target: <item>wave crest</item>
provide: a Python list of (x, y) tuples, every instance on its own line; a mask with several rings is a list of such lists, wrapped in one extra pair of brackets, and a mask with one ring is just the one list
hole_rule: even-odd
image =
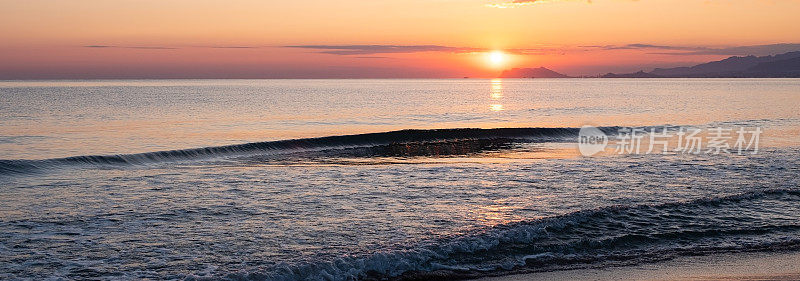
[(76, 165), (89, 166), (143, 165), (156, 163), (239, 156), (270, 155), (309, 151), (351, 149), (347, 152), (354, 156), (420, 156), (466, 154), (489, 149), (502, 148), (515, 141), (547, 142), (577, 136), (578, 128), (518, 128), (472, 129), (458, 129), (404, 130), (387, 132), (262, 142), (233, 145), (129, 154), (107, 155), (91, 155), (39, 160), (0, 160), (0, 174), (11, 174), (32, 172), (37, 170)]
[(776, 216), (792, 218), (800, 209), (796, 203), (800, 196), (800, 189), (772, 189), (724, 197), (655, 205), (617, 206), (575, 212), (559, 216), (493, 227), (477, 233), (429, 243), (412, 249), (377, 253), (364, 257), (344, 257), (333, 261), (295, 265), (279, 264), (267, 272), (241, 272), (209, 277), (186, 276), (190, 280), (409, 280), (474, 278), (479, 276), (572, 269), (605, 264), (624, 265), (668, 259), (676, 256), (738, 251), (749, 251), (800, 248), (800, 222), (796, 220), (773, 222), (772, 218)]

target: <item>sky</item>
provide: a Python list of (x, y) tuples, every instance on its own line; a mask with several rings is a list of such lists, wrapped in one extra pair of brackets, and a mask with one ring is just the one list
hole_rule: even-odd
[(800, 50), (800, 0), (410, 0), (280, 0), (70, 0), (0, 0), (0, 79), (155, 78), (350, 78), (495, 77), (504, 69), (519, 67), (545, 67), (570, 75), (595, 75), (608, 72), (631, 72), (659, 67), (685, 66), (735, 55), (766, 55)]

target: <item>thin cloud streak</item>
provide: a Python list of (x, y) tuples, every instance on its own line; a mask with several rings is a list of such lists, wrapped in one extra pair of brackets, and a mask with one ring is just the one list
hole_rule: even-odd
[(378, 44), (352, 45), (312, 45), (258, 46), (235, 45), (227, 46), (190, 46), (186, 47), (168, 46), (124, 46), (95, 44), (80, 46), (84, 48), (108, 49), (112, 48), (129, 49), (160, 50), (174, 50), (188, 48), (233, 49), (255, 49), (281, 47), (312, 50), (316, 53), (345, 56), (352, 56), (356, 58), (388, 58), (380, 55), (391, 54), (434, 52), (459, 54), (488, 52), (499, 50), (511, 55), (541, 55), (564, 54), (570, 51), (603, 51), (626, 50), (644, 50), (646, 54), (684, 56), (707, 55), (726, 55), (730, 56), (743, 55), (766, 55), (782, 53), (800, 50), (800, 43), (786, 43), (762, 45), (722, 47), (694, 46), (663, 45), (640, 43), (633, 43), (621, 45), (583, 45), (574, 47), (554, 46), (542, 46), (534, 48), (521, 48), (499, 49), (472, 47), (462, 47), (438, 45), (382, 45)]
[(169, 50), (180, 49), (176, 47), (154, 46), (125, 46), (103, 45), (85, 45), (84, 48), (98, 48), (102, 49), (107, 48), (112, 48), (133, 49), (141, 49), (160, 50)]
[(403, 53), (436, 52), (465, 53), (482, 51), (485, 49), (469, 48), (463, 48), (435, 45), (291, 45), (289, 46), (283, 46), (289, 48), (296, 48), (320, 50), (319, 53), (338, 55), (361, 55), (380, 54)]
[(759, 45), (749, 46), (741, 46), (721, 48), (709, 48), (696, 50), (688, 52), (657, 52), (651, 54), (676, 55), (682, 56), (701, 55), (723, 55), (730, 56), (753, 55), (758, 56), (771, 55), (796, 51), (800, 50), (800, 44), (795, 44), (786, 43), (782, 44)]
[[(319, 53), (338, 55), (363, 55), (386, 54), (411, 53), (430, 52), (461, 53), (474, 53), (494, 51), (496, 49), (469, 47), (459, 47), (435, 45), (291, 45), (282, 47), (293, 48), (310, 49), (315, 50)], [(521, 55), (538, 55), (550, 53), (554, 51), (560, 51), (560, 49), (546, 48), (526, 48), (522, 49), (499, 49), (507, 53)]]
[(200, 48), (223, 49), (251, 49), (264, 48), (259, 46), (194, 46), (184, 47), (162, 46), (127, 46), (105, 45), (85, 45), (84, 48), (97, 48), (101, 49), (106, 48), (134, 49), (164, 50), (172, 50), (190, 48)]
[(201, 46), (198, 48), (205, 48), (224, 49), (255, 49), (260, 48), (262, 47), (252, 46)]
[(783, 53), (800, 50), (800, 44), (788, 43), (761, 45), (744, 46), (722, 47), (690, 46), (679, 46), (661, 45), (645, 44), (637, 43), (639, 44), (615, 45), (606, 45), (580, 46), (578, 47), (594, 50), (662, 50), (659, 52), (649, 52), (648, 54), (683, 56), (704, 55), (727, 55), (731, 56), (740, 55), (766, 55)]
[[(512, 8), (531, 5), (536, 4), (553, 2), (557, 2), (570, 1), (568, 0), (515, 0), (507, 2), (501, 3), (486, 4), (485, 6), (487, 7), (504, 9), (507, 8)], [(591, 0), (587, 0), (586, 3), (591, 3)]]
[(550, 1), (540, 0), (514, 0), (514, 1), (503, 3), (490, 4), (486, 4), (487, 7), (504, 9), (507, 8), (512, 8), (522, 6), (531, 5), (537, 3), (548, 2)]
[(688, 51), (694, 51), (707, 50), (710, 48), (704, 47), (678, 46), (657, 45), (636, 43), (637, 44), (617, 45), (600, 45), (582, 46), (578, 46), (585, 48), (607, 50), (621, 50), (644, 49), (658, 49), (665, 50)]

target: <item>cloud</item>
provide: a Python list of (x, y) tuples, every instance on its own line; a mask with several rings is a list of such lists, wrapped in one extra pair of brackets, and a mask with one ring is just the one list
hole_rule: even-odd
[(114, 48), (135, 49), (149, 49), (162, 50), (166, 50), (179, 49), (176, 47), (153, 46), (125, 46), (103, 45), (85, 45), (84, 48)]
[(800, 51), (800, 44), (790, 43), (784, 43), (780, 44), (759, 45), (747, 46), (742, 46), (719, 48), (707, 48), (695, 50), (687, 52), (659, 52), (653, 54), (680, 55), (720, 55), (733, 56), (752, 55), (761, 56), (778, 54), (796, 51)]
[(463, 53), (481, 51), (481, 49), (469, 48), (463, 48), (435, 45), (292, 45), (283, 47), (322, 50), (318, 53), (322, 53), (338, 55), (364, 55), (379, 54), (402, 53), (435, 52), (440, 52)]
[(186, 48), (201, 48), (224, 49), (248, 49), (263, 48), (258, 46), (185, 46), (181, 47), (171, 46), (127, 46), (105, 45), (85, 45), (84, 48), (110, 48), (133, 49), (138, 49), (161, 50), (172, 50)]
[(697, 47), (677, 46), (659, 45), (647, 44), (635, 43), (637, 44), (615, 45), (600, 45), (578, 46), (584, 48), (606, 50), (620, 50), (643, 49), (654, 49), (665, 50), (688, 51), (694, 51), (707, 50), (707, 47)]
[[(513, 8), (522, 6), (526, 6), (536, 4), (552, 2), (558, 2), (569, 1), (567, 0), (514, 0), (501, 3), (495, 3), (487, 4), (484, 6), (495, 8), (502, 8), (500, 9), (509, 8)], [(587, 3), (591, 3), (591, 0), (586, 0)]]
[[(291, 48), (310, 49), (325, 54), (354, 56), (361, 55), (357, 58), (387, 58), (382, 57), (370, 56), (377, 54), (390, 54), (409, 53), (432, 52), (463, 53), (469, 53), (493, 51), (495, 49), (467, 47), (459, 47), (436, 45), (380, 45), (374, 44), (372, 45), (299, 45), (279, 46), (286, 48)], [(182, 47), (160, 46), (127, 46), (105, 45), (85, 45), (84, 48), (108, 48), (141, 49), (166, 50), (188, 48), (234, 49), (251, 49), (266, 48), (263, 46), (186, 46)], [(524, 48), (522, 49), (503, 49), (504, 52), (512, 54), (527, 55), (544, 54), (549, 53), (550, 49), (544, 48)]]
[[(800, 43), (786, 43), (762, 45), (720, 47), (698, 46), (664, 45), (640, 43), (631, 43), (633, 44), (609, 45), (558, 46), (539, 45), (535, 47), (523, 48), (499, 49), (507, 54), (520, 55), (546, 55), (563, 54), (574, 51), (623, 50), (641, 50), (647, 54), (683, 56), (706, 55), (724, 55), (731, 56), (754, 55), (760, 56), (783, 53), (800, 50)], [(300, 45), (278, 46), (276, 47), (305, 49), (312, 50), (317, 53), (345, 56), (367, 59), (388, 58), (380, 55), (393, 54), (433, 52), (463, 54), (468, 53), (480, 53), (493, 51), (498, 49), (484, 48), (435, 45), (391, 45), (369, 44), (361, 45), (355, 44), (353, 45)], [(244, 45), (216, 46), (193, 46), (183, 47), (161, 46), (124, 46), (96, 44), (81, 46), (85, 48), (113, 48), (159, 50), (171, 50), (187, 48), (236, 49), (252, 49), (269, 48), (269, 46), (248, 46)]]
[(488, 7), (505, 9), (503, 8), (512, 8), (522, 6), (531, 5), (537, 3), (548, 2), (550, 1), (544, 0), (513, 0), (513, 1), (501, 3), (487, 4), (485, 5)]
[(261, 47), (253, 46), (209, 46), (211, 47), (204, 46), (200, 46), (200, 48), (205, 48), (224, 49), (252, 49), (259, 48)]
[[(459, 47), (435, 45), (293, 45), (289, 46), (283, 46), (289, 48), (298, 48), (315, 50), (319, 53), (338, 55), (361, 55), (388, 54), (408, 53), (431, 52), (462, 53), (473, 53), (493, 51), (495, 49), (470, 47)], [(548, 48), (545, 47), (541, 48), (528, 48), (506, 49), (501, 49), (503, 52), (520, 55), (530, 55), (547, 54), (556, 51), (561, 52), (561, 49)]]
[(150, 46), (134, 46), (132, 47), (125, 47), (123, 48), (138, 49), (149, 49), (162, 50), (166, 50), (179, 49), (175, 47), (168, 47)]
[(722, 47), (692, 46), (679, 46), (661, 45), (645, 44), (637, 43), (639, 44), (615, 45), (606, 45), (578, 46), (582, 48), (605, 50), (631, 50), (635, 49), (648, 50), (655, 50), (648, 54), (673, 55), (685, 56), (694, 55), (726, 55), (730, 56), (743, 55), (755, 55), (759, 56), (783, 53), (800, 50), (800, 44), (784, 43), (776, 44), (744, 46)]

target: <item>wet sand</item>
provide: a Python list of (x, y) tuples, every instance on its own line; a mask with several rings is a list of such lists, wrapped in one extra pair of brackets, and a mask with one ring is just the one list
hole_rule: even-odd
[(660, 263), (646, 264), (634, 266), (574, 270), (525, 274), (484, 278), (478, 280), (483, 281), (511, 281), (534, 280), (800, 280), (800, 252), (784, 252), (780, 253), (741, 253), (694, 257), (684, 257)]

